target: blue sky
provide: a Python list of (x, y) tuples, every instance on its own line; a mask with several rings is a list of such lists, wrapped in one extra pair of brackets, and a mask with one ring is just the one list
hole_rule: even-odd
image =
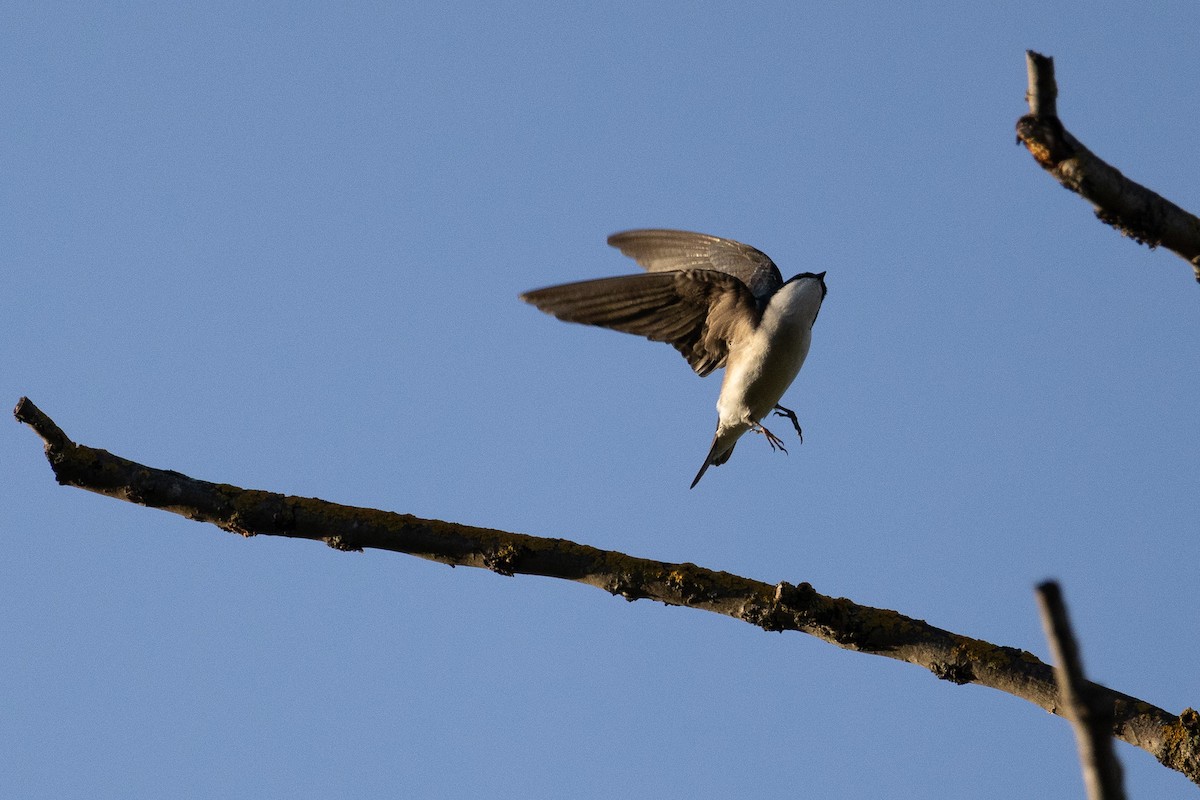
[[(1015, 147), (1013, 125), (1024, 109), (1026, 47), (1055, 56), (1064, 123), (1100, 157), (1195, 212), (1200, 159), (1194, 141), (1200, 8), (1192, 3), (827, 4), (744, 3), (30, 4), (7, 6), (0, 42), (4, 174), (0, 233), (9, 280), (1, 299), (0, 398), (31, 397), (78, 441), (200, 478), (577, 541), (652, 558), (693, 562), (771, 582), (789, 580), (1046, 656), (1031, 587), (1046, 576), (1061, 579), (1093, 678), (1175, 712), (1200, 703), (1196, 603), (1200, 288), (1180, 258), (1123, 241)], [(627, 602), (575, 584), (444, 567), (389, 553), (342, 554), (310, 542), (238, 537), (167, 514), (56, 486), (32, 432), (0, 424), (0, 587), (2, 795), (17, 797), (660, 797), (1083, 796), (1069, 726), (1024, 702), (981, 687), (954, 687), (917, 668), (689, 610)], [(637, 269), (603, 242), (611, 231), (672, 226), (736, 238), (770, 253), (785, 273), (827, 270), (828, 292), (805, 369), (784, 400), (804, 424), (805, 443), (784, 456), (749, 436), (729, 462), (686, 490), (710, 443), (719, 378), (698, 379), (670, 347), (551, 319), (516, 300), (525, 289)], [(1131, 796), (1192, 797), (1195, 787), (1142, 752), (1120, 744)]]

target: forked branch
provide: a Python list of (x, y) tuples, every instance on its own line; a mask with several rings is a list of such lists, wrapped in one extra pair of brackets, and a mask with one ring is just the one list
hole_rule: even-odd
[(1030, 113), (1020, 118), (1016, 125), (1018, 141), (1025, 145), (1038, 163), (1064, 187), (1078, 194), (1093, 205), (1097, 217), (1126, 236), (1151, 247), (1164, 246), (1192, 264), (1196, 280), (1200, 283), (1200, 219), (1145, 187), (1129, 179), (1116, 169), (1097, 157), (1063, 127), (1056, 110), (1057, 91), (1052, 58), (1027, 50), (1028, 91), (1026, 96)]
[[(22, 397), (13, 414), (42, 437), (57, 482), (174, 513), (244, 535), (268, 534), (322, 541), (339, 550), (379, 549), (405, 553), (448, 564), (485, 568), (502, 575), (529, 574), (566, 579), (594, 586), (629, 600), (646, 599), (723, 614), (770, 631), (799, 631), (848, 650), (879, 655), (917, 665), (954, 684), (974, 683), (1012, 694), (1055, 714), (1061, 714), (1053, 669), (1028, 652), (956, 634), (892, 611), (820, 594), (807, 583), (774, 585), (684, 563), (659, 562), (558, 539), (500, 531), (202, 481), (175, 472), (151, 468), (98, 449), (76, 444), (28, 399)], [(1188, 708), (1179, 716), (1122, 693), (1089, 682), (1088, 687), (1111, 714), (1112, 734), (1151, 753), (1162, 763), (1200, 784), (1200, 715)]]

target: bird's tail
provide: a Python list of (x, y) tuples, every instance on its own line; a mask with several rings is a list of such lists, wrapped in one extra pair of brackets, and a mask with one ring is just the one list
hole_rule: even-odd
[(702, 466), (699, 470), (689, 488), (694, 488), (710, 466), (719, 466), (727, 462), (733, 451), (736, 441), (726, 449), (720, 452), (718, 451), (726, 444), (720, 440), (720, 430), (714, 436), (711, 447)]

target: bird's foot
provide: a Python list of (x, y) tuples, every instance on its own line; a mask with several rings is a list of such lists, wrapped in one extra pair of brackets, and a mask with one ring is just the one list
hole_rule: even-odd
[(786, 454), (788, 452), (782, 441), (763, 426), (758, 423), (753, 430), (758, 433), (764, 434), (773, 451), (777, 449), (782, 451)]
[(801, 427), (798, 422), (795, 412), (780, 405), (776, 404), (774, 408), (775, 415), (788, 418), (790, 419), (798, 435), (801, 444), (803, 444), (803, 436)]

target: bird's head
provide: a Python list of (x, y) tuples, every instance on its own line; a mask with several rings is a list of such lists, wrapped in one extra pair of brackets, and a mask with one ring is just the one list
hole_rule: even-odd
[(799, 274), (792, 278), (793, 281), (805, 280), (806, 279), (816, 281), (820, 287), (822, 301), (826, 295), (827, 289), (824, 278), (826, 274), (824, 271), (820, 273), (814, 273), (808, 272)]

